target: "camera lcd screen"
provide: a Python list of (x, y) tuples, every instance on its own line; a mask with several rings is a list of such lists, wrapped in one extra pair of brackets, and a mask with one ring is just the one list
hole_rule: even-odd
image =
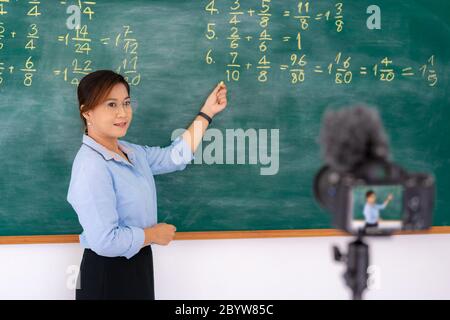
[(357, 186), (352, 188), (351, 195), (351, 215), (349, 215), (352, 219), (350, 222), (351, 230), (355, 232), (360, 229), (365, 229), (369, 231), (374, 230), (399, 230), (402, 228), (403, 212), (403, 187), (398, 185), (389, 185), (381, 186)]

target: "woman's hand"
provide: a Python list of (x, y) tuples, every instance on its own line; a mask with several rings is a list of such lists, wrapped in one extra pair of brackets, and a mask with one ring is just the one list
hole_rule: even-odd
[(144, 230), (145, 234), (145, 245), (153, 243), (161, 245), (168, 245), (173, 239), (175, 234), (176, 228), (174, 225), (164, 223), (160, 223)]
[(200, 111), (205, 113), (212, 118), (217, 114), (224, 110), (227, 104), (227, 99), (226, 95), (227, 91), (226, 86), (222, 80), (211, 93), (207, 99), (204, 105)]
[[(212, 118), (218, 113), (225, 109), (227, 103), (227, 99), (226, 95), (227, 91), (225, 84), (221, 81), (214, 89), (208, 97), (205, 103), (200, 111)], [(190, 147), (192, 153), (195, 153), (209, 124), (209, 121), (199, 115), (197, 115), (194, 121), (190, 125), (186, 131), (182, 135), (183, 139)], [(200, 122), (200, 126), (196, 125)]]

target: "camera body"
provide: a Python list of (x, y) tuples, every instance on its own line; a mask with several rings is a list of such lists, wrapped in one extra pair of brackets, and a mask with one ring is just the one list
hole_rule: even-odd
[(433, 176), (425, 173), (410, 173), (390, 160), (389, 142), (376, 108), (361, 105), (334, 111), (330, 110), (325, 113), (319, 138), (325, 164), (314, 178), (313, 189), (314, 195), (319, 204), (333, 215), (332, 226), (357, 236), (355, 240), (349, 244), (347, 253), (342, 253), (338, 247), (334, 247), (334, 257), (336, 261), (345, 263), (347, 267), (344, 277), (346, 284), (352, 291), (353, 299), (360, 300), (369, 280), (368, 268), (370, 264), (369, 255), (369, 246), (364, 241), (364, 236), (388, 236), (397, 231), (404, 230), (413, 231), (431, 228), (435, 194), (435, 180)]
[[(431, 227), (435, 193), (435, 182), (433, 176), (421, 173), (409, 173), (396, 164), (383, 159), (368, 159), (349, 171), (339, 171), (327, 166), (322, 167), (314, 180), (314, 194), (316, 199), (325, 209), (333, 214), (332, 222), (334, 227), (355, 235), (360, 234), (378, 236), (389, 235), (396, 231), (403, 230), (424, 230)], [(384, 195), (380, 202), (374, 203), (373, 195), (379, 196)]]

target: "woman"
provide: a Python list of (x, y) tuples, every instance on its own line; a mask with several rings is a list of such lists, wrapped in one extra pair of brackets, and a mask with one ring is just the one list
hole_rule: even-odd
[[(132, 108), (130, 102), (130, 88), (124, 77), (109, 70), (100, 70), (85, 76), (80, 82), (78, 88), (79, 111), (85, 130), (81, 147), (75, 157), (67, 199), (77, 213), (83, 231), (80, 237), (80, 243), (85, 249), (81, 263), (75, 299), (154, 299), (153, 266), (151, 244), (167, 245), (173, 238), (176, 230), (175, 226), (163, 223), (157, 223), (157, 209), (155, 185), (153, 175), (167, 173), (184, 169), (191, 160), (211, 119), (225, 108), (227, 104), (225, 85), (221, 82), (212, 92), (189, 128), (169, 146), (164, 148), (137, 145), (117, 139), (125, 136), (132, 120)], [(197, 131), (194, 135), (194, 122)]]

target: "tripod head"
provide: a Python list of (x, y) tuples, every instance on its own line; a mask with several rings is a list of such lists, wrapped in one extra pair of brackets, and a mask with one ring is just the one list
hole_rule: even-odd
[(353, 242), (349, 243), (347, 253), (342, 253), (337, 246), (333, 246), (334, 260), (340, 262), (345, 263), (347, 268), (343, 276), (346, 284), (352, 291), (353, 300), (362, 300), (363, 293), (366, 288), (369, 277), (368, 273), (369, 261), (369, 246), (364, 241), (365, 230), (361, 229)]

